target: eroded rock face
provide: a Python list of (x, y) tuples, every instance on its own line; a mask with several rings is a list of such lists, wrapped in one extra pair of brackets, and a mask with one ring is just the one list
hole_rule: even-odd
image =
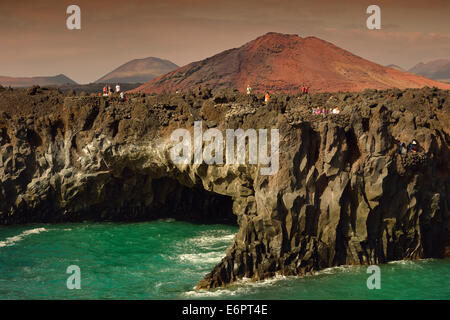
[[(145, 220), (168, 217), (200, 221), (233, 222), (236, 217), (239, 231), (222, 261), (199, 283), (198, 288), (212, 288), (225, 285), (242, 278), (262, 279), (276, 275), (301, 275), (334, 265), (382, 263), (393, 260), (448, 256), (450, 252), (450, 191), (449, 134), (450, 92), (427, 88), (420, 90), (369, 90), (359, 93), (320, 94), (300, 97), (278, 95), (265, 107), (262, 95), (244, 95), (237, 92), (211, 92), (206, 89), (175, 95), (134, 95), (125, 103), (116, 98), (84, 97), (62, 97), (44, 90), (33, 94), (26, 114), (0, 103), (0, 218), (1, 224), (95, 220)], [(192, 130), (194, 121), (202, 121), (204, 128), (231, 129), (280, 129), (280, 166), (276, 175), (262, 176), (258, 165), (179, 165), (172, 162), (170, 156), (170, 135), (177, 127)], [(398, 141), (408, 143), (415, 138), (420, 143), (419, 153), (397, 154)], [(26, 101), (27, 91), (1, 91), (1, 101)], [(339, 106), (342, 111), (337, 115), (312, 115), (310, 107)], [(42, 101), (53, 101), (48, 109), (42, 107)]]

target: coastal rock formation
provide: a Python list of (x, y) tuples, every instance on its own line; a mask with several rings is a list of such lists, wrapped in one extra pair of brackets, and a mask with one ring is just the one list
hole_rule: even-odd
[[(328, 93), (300, 96), (274, 95), (266, 106), (262, 95), (247, 95), (228, 90), (213, 92), (205, 88), (176, 95), (131, 95), (125, 103), (116, 97), (64, 96), (55, 90), (8, 90), (0, 88), (0, 224), (97, 220), (132, 221), (171, 217), (202, 222), (237, 222), (239, 230), (221, 262), (198, 284), (198, 288), (213, 288), (226, 285), (243, 278), (262, 279), (277, 275), (302, 275), (328, 267), (345, 264), (376, 264), (395, 260), (450, 256), (450, 251), (450, 136), (450, 92), (434, 88), (399, 90), (367, 90), (357, 93)], [(273, 175), (260, 175), (261, 165), (242, 165), (173, 164), (170, 155), (172, 132), (178, 128), (193, 129), (194, 121), (201, 121), (204, 129), (279, 129), (279, 170)], [(420, 143), (418, 153), (397, 154), (399, 141), (408, 143), (415, 138)], [(339, 106), (341, 113), (332, 115), (314, 115), (310, 107)]]

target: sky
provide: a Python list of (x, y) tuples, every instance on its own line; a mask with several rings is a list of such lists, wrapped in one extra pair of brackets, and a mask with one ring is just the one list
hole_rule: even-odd
[[(450, 0), (346, 0), (219, 0), (129, 0), (125, 1), (105, 0), (0, 0), (0, 27), (1, 33), (0, 76), (47, 76), (64, 74), (78, 83), (93, 82), (119, 66), (133, 59), (153, 56), (169, 60), (180, 66), (203, 59), (228, 49), (238, 47), (268, 32), (297, 34), (301, 37), (316, 36), (364, 58), (383, 65), (395, 64), (407, 69), (418, 63), (441, 58), (450, 59)], [(367, 6), (377, 4), (381, 10), (381, 30), (369, 30), (366, 26)], [(66, 28), (67, 7), (74, 4), (81, 8), (81, 30), (70, 30)]]

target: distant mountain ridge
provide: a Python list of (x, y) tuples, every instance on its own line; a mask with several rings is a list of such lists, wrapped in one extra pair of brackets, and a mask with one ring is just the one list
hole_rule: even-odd
[(77, 85), (77, 83), (63, 74), (61, 74), (54, 76), (48, 76), (26, 77), (18, 77), (0, 76), (0, 85), (4, 86), (19, 87), (29, 87), (34, 85), (45, 86), (53, 86), (68, 85), (66, 84), (73, 85)]
[(203, 85), (213, 89), (228, 88), (235, 88), (243, 92), (249, 84), (254, 92), (279, 92), (294, 93), (299, 92), (304, 84), (309, 85), (311, 92), (361, 91), (367, 88), (384, 89), (395, 87), (402, 89), (407, 88), (418, 88), (426, 86), (434, 86), (445, 89), (450, 89), (450, 85), (442, 83), (409, 73), (385, 67), (357, 56), (328, 42), (315, 37), (302, 38), (296, 35), (283, 34), (270, 32), (251, 41), (238, 48), (230, 49), (203, 60), (191, 63), (154, 79), (131, 91), (149, 93), (175, 92), (177, 90), (193, 89)]
[(450, 79), (450, 59), (438, 59), (423, 63), (421, 62), (416, 65), (407, 71), (413, 73), (418, 74), (428, 78), (435, 79)]
[(122, 83), (144, 83), (166, 73), (178, 68), (178, 66), (170, 61), (154, 57), (147, 57), (149, 58), (135, 59), (130, 61), (120, 66), (99, 79), (94, 83), (106, 83), (108, 82), (113, 83), (117, 82)]

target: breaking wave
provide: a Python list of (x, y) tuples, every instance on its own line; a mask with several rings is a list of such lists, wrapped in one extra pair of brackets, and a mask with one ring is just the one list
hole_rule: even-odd
[(283, 280), (291, 279), (295, 279), (295, 277), (290, 277), (279, 275), (264, 280), (254, 281), (248, 278), (245, 278), (238, 280), (233, 284), (229, 286), (224, 288), (220, 288), (213, 290), (196, 290), (195, 287), (190, 291), (185, 292), (184, 295), (187, 298), (206, 298), (223, 297), (244, 296), (256, 291), (260, 288), (265, 288), (273, 286), (282, 283)]
[(231, 242), (234, 238), (235, 234), (228, 234), (224, 235), (218, 236), (203, 235), (195, 237), (189, 240), (190, 244), (196, 244), (194, 245), (207, 248), (212, 246), (225, 245), (227, 246), (231, 244)]
[(36, 228), (28, 230), (27, 230), (16, 236), (6, 238), (4, 241), (0, 241), (0, 247), (5, 247), (12, 246), (16, 243), (22, 240), (26, 237), (33, 234), (39, 234), (39, 233), (48, 231), (48, 229), (44, 228)]
[(209, 252), (207, 253), (200, 253), (182, 254), (179, 256), (180, 260), (185, 261), (187, 261), (194, 264), (217, 263), (225, 256), (225, 252)]

